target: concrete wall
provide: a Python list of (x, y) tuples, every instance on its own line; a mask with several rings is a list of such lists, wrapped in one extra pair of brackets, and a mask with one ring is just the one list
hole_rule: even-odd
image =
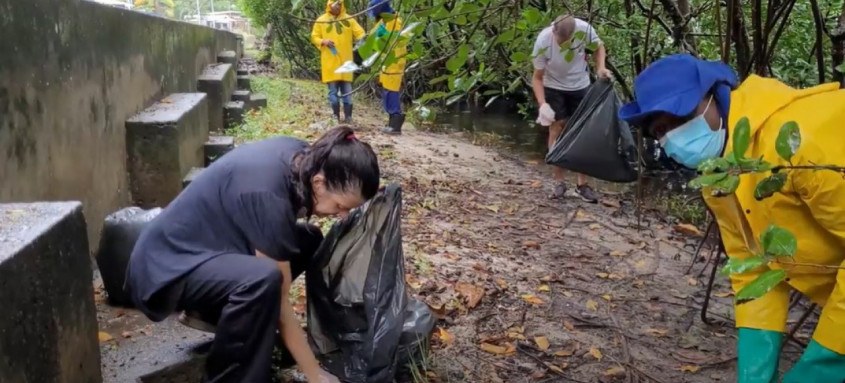
[(79, 200), (83, 202), (92, 251), (96, 246), (103, 219), (107, 214), (129, 203), (124, 121), (145, 107), (170, 93), (196, 91), (196, 78), (206, 65), (215, 62), (219, 51), (237, 49), (236, 34), (78, 0), (0, 0), (0, 202), (51, 200)]

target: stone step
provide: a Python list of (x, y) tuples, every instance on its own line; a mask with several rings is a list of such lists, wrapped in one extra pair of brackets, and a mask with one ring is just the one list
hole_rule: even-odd
[(0, 204), (0, 297), (0, 353), (2, 360), (0, 367), (0, 382), (101, 382), (101, 377), (98, 332), (86, 222), (80, 202), (34, 202)]
[(246, 104), (242, 101), (231, 101), (225, 104), (224, 110), (225, 126), (228, 129), (235, 127), (243, 122), (244, 113), (246, 109)]
[(251, 90), (250, 77), (247, 75), (240, 75), (238, 76), (237, 77), (237, 88), (243, 90)]
[(195, 166), (200, 166), (204, 161), (203, 144), (208, 136), (209, 126), (208, 114), (209, 106), (205, 93), (175, 93), (165, 98), (126, 121), (126, 146), (131, 195), (135, 205), (145, 209), (165, 206), (180, 193), (182, 178)]
[(204, 168), (200, 167), (193, 167), (183, 179), (182, 182), (182, 189), (187, 188), (190, 183), (194, 181)]
[(243, 68), (238, 68), (237, 71), (237, 75), (240, 76), (244, 76), (249, 75), (249, 71), (247, 69)]
[(212, 163), (230, 151), (235, 148), (234, 137), (230, 136), (210, 136), (208, 141), (204, 144), (205, 164), (206, 168)]
[(208, 94), (208, 100), (209, 130), (213, 132), (222, 132), (224, 128), (223, 110), (224, 104), (231, 99), (232, 93), (237, 89), (237, 82), (233, 64), (222, 63), (220, 64), (212, 64), (206, 67), (198, 78), (197, 91)]
[(233, 92), (231, 100), (234, 101), (242, 101), (246, 103), (250, 101), (251, 97), (252, 94), (250, 90), (237, 90)]
[(267, 107), (267, 99), (266, 95), (254, 93), (250, 95), (248, 110), (254, 110)]
[(238, 60), (238, 56), (236, 51), (222, 51), (217, 56), (217, 63), (225, 63), (233, 65), (235, 67), (237, 67)]

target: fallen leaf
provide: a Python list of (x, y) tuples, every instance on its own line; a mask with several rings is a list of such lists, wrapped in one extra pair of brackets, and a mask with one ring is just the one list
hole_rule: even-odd
[(733, 292), (729, 291), (727, 292), (725, 292), (715, 293), (714, 296), (722, 298), (725, 298), (733, 295)]
[(497, 355), (503, 355), (507, 353), (507, 348), (502, 346), (499, 346), (487, 343), (481, 343), (480, 347), (483, 351)]
[(642, 259), (640, 259), (634, 265), (636, 269), (643, 270), (647, 265), (647, 264), (646, 260)]
[(575, 331), (576, 328), (572, 322), (568, 320), (564, 320), (564, 324), (563, 322), (564, 328), (565, 328), (569, 331)]
[(609, 275), (608, 273), (600, 272), (596, 274), (596, 276), (602, 279), (606, 279), (610, 276)]
[(550, 282), (554, 279), (553, 276), (549, 275), (547, 275), (540, 278), (541, 283), (542, 282)]
[(566, 357), (574, 355), (578, 347), (578, 343), (573, 342), (569, 342), (565, 347), (553, 353), (554, 356), (562, 357)]
[(454, 336), (441, 327), (439, 327), (438, 330), (438, 337), (442, 344), (447, 345), (447, 346), (452, 344), (455, 340)]
[(596, 223), (588, 225), (590, 226), (587, 227), (592, 230), (596, 230), (601, 228), (601, 225)]
[(615, 199), (603, 198), (601, 201), (602, 205), (607, 206), (605, 207), (619, 208), (621, 207), (620, 203), (616, 200)]
[(508, 283), (504, 279), (498, 278), (500, 279), (496, 279), (496, 283), (499, 288), (503, 290), (509, 289), (508, 288)]
[(546, 366), (551, 370), (559, 374), (562, 374), (563, 372), (563, 368), (565, 368), (569, 365), (564, 364), (562, 368), (550, 363), (546, 363)]
[(462, 295), (466, 299), (467, 307), (472, 308), (476, 307), (480, 302), (484, 294), (484, 288), (467, 283), (460, 282), (455, 285), (455, 290)]
[(623, 276), (619, 274), (613, 273), (611, 273), (608, 275), (608, 279), (615, 280), (622, 280), (623, 278)]
[(673, 227), (674, 230), (680, 233), (687, 235), (700, 237), (704, 235), (696, 226), (689, 224), (678, 224)]
[(539, 188), (543, 186), (542, 181), (538, 180), (535, 180), (529, 185), (533, 188)]
[(125, 331), (121, 333), (121, 336), (124, 338), (130, 338), (132, 335), (133, 334), (129, 331)]
[(619, 250), (615, 250), (610, 252), (609, 256), (619, 257), (627, 255), (627, 252), (626, 252)]
[(525, 336), (523, 334), (516, 332), (508, 332), (508, 338), (518, 340), (526, 340)]
[(594, 347), (591, 347), (589, 351), (589, 354), (592, 355), (595, 359), (600, 360), (601, 360), (603, 356), (601, 352), (598, 348)]
[(507, 345), (505, 353), (508, 354), (512, 354), (516, 352), (516, 347), (515, 345), (510, 343), (506, 343)]
[(663, 329), (649, 328), (644, 331), (648, 334), (657, 337), (662, 337), (667, 335), (669, 331), (668, 329)]
[(498, 213), (500, 209), (501, 208), (497, 205), (482, 205), (480, 206), (495, 213)]
[(701, 367), (697, 366), (689, 365), (685, 365), (681, 367), (678, 369), (682, 372), (695, 373), (699, 371)]
[(524, 327), (522, 326), (516, 326), (509, 328), (508, 331), (517, 333), (522, 334), (524, 333)]
[(621, 377), (626, 375), (626, 370), (624, 367), (620, 366), (615, 366), (605, 371), (603, 374), (606, 377)]
[(544, 371), (539, 370), (532, 373), (531, 378), (537, 380), (541, 379), (546, 375)]
[(543, 300), (531, 294), (524, 294), (523, 296), (522, 294), (522, 299), (531, 304), (536, 305), (541, 305), (545, 303)]
[(565, 297), (572, 297), (573, 295), (573, 293), (569, 291), (564, 291), (563, 294)]
[(545, 284), (541, 284), (538, 288), (537, 290), (540, 292), (550, 292), (550, 288), (549, 285)]
[(540, 337), (535, 337), (534, 340), (537, 345), (542, 351), (546, 351), (548, 350), (550, 346), (549, 342), (547, 338), (543, 336), (538, 336)]
[(538, 242), (530, 240), (527, 240), (523, 242), (522, 247), (528, 249), (535, 249), (539, 250), (540, 249), (540, 245)]
[(98, 334), (99, 342), (101, 342), (101, 343), (110, 341), (114, 339), (111, 335), (105, 332), (101, 331)]
[(609, 294), (605, 294), (601, 296), (603, 297), (602, 298), (606, 300), (606, 301), (610, 301), (612, 300), (612, 296)]
[(598, 305), (598, 304), (596, 301), (592, 300), (588, 300), (586, 303), (587, 310), (588, 309), (592, 311), (597, 311)]
[(687, 281), (690, 286), (694, 286), (698, 285), (698, 280), (696, 278), (690, 277), (689, 277)]

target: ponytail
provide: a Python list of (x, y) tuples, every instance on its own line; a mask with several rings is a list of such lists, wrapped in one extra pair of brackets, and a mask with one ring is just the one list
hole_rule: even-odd
[(293, 167), (293, 174), (299, 197), (306, 210), (306, 215), (310, 217), (313, 213), (313, 193), (312, 178), (322, 172), (326, 181), (327, 190), (345, 192), (359, 190), (364, 200), (369, 200), (377, 193), (380, 181), (380, 173), (377, 158), (371, 146), (359, 140), (349, 125), (339, 125), (326, 133), (296, 156)]

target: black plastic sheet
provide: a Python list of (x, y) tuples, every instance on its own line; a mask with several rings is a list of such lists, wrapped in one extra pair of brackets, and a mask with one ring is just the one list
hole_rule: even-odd
[(637, 155), (635, 143), (629, 125), (618, 117), (617, 112), (621, 106), (621, 102), (610, 81), (602, 79), (593, 84), (577, 109), (568, 120), (564, 131), (558, 138), (546, 156), (546, 163), (554, 165), (599, 179), (612, 182), (634, 182), (637, 178)]
[(393, 183), (366, 204), (335, 225), (327, 235), (306, 273), (306, 282), (308, 305), (308, 331), (313, 350), (330, 372), (345, 382), (360, 383), (382, 383), (393, 382), (399, 369), (426, 349), (434, 323), (434, 318), (427, 306), (408, 297), (405, 284), (401, 231), (401, 189)]

